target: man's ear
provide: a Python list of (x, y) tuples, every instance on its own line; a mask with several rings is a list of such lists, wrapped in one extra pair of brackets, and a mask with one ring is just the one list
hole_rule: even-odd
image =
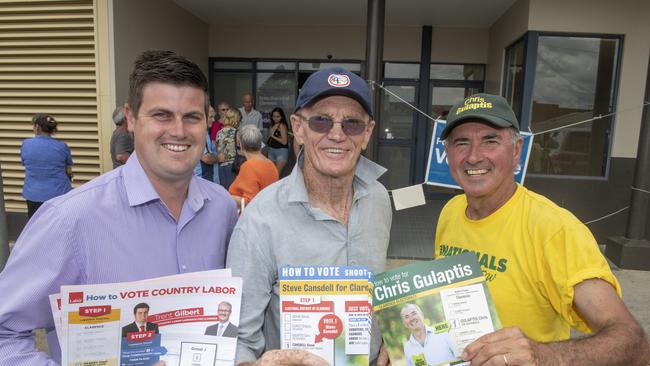
[(523, 137), (517, 140), (514, 147), (515, 152), (514, 157), (514, 164), (516, 167), (518, 163), (519, 164), (523, 148)]
[(362, 142), (362, 150), (366, 149), (373, 131), (375, 125), (375, 121), (374, 120), (370, 120), (367, 125), (364, 134), (364, 138)]
[(305, 133), (303, 124), (301, 123), (300, 118), (294, 114), (291, 114), (290, 118), (294, 139), (294, 141), (298, 143), (298, 145), (303, 145), (304, 143), (304, 133)]
[(123, 110), (125, 114), (127, 121), (127, 128), (129, 132), (133, 133), (135, 128), (135, 119), (136, 119), (132, 109), (131, 108), (128, 104), (125, 104)]

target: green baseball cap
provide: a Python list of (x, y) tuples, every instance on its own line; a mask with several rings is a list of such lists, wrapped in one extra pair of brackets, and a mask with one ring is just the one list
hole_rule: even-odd
[(520, 131), (519, 123), (511, 107), (503, 97), (491, 94), (479, 93), (468, 97), (451, 108), (447, 117), (446, 125), (441, 135), (441, 140), (445, 140), (451, 131), (460, 124), (469, 120), (478, 120), (486, 122), (500, 128), (513, 127)]

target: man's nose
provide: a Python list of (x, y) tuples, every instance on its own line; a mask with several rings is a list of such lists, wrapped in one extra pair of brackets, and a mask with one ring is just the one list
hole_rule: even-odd
[(342, 140), (346, 138), (347, 136), (343, 130), (343, 126), (341, 121), (334, 121), (332, 127), (328, 133), (328, 138), (334, 140)]
[(470, 143), (469, 148), (466, 159), (467, 163), (474, 164), (482, 160), (482, 155), (480, 147), (480, 144), (472, 143)]
[(183, 136), (184, 134), (184, 126), (183, 121), (181, 116), (175, 116), (171, 122), (170, 120), (170, 124), (167, 132), (171, 135), (176, 136)]

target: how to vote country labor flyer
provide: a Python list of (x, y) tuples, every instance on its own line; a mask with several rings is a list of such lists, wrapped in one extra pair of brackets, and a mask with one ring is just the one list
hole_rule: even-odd
[(237, 331), (240, 315), (242, 280), (237, 277), (216, 277), (213, 271), (209, 271), (135, 282), (91, 285), (61, 286), (61, 301), (62, 365), (73, 366), (150, 366), (201, 366), (234, 365)]
[(384, 342), (389, 354), (392, 366), (417, 366), (470, 365), (459, 358), (466, 346), (481, 336), (501, 328), (501, 324), (475, 253), (468, 252), (463, 254), (437, 260), (418, 262), (375, 275), (373, 282), (373, 305), (374, 315), (379, 322)]
[(368, 365), (369, 360), (370, 335), (372, 318), (371, 305), (372, 274), (367, 267), (351, 266), (290, 266), (279, 268), (280, 303), (281, 323), (281, 349), (300, 349), (309, 351), (321, 357), (331, 365)]
[[(140, 281), (134, 281), (130, 283), (153, 281), (159, 281), (169, 279), (176, 279), (198, 277), (231, 277), (232, 273), (230, 268), (226, 268), (222, 269), (218, 269), (206, 271), (185, 273), (142, 280)], [(58, 341), (61, 348), (63, 349), (62, 345), (67, 341), (67, 336), (63, 333), (63, 329), (61, 327), (61, 295), (59, 293), (49, 295), (49, 300)]]

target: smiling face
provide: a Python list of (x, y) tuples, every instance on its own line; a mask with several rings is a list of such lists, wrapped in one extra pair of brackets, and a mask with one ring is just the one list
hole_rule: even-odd
[(219, 304), (217, 312), (218, 312), (219, 320), (222, 323), (228, 321), (231, 314), (232, 308), (230, 304), (223, 302)]
[(504, 128), (496, 128), (480, 121), (469, 121), (461, 124), (453, 129), (448, 136), (446, 146), (450, 171), (452, 176), (465, 192), (470, 206), (473, 200), (481, 200), (493, 206), (494, 211), (510, 198), (516, 189), (516, 184), (514, 180), (514, 170), (519, 162), (522, 146), (522, 140), (518, 139), (513, 145), (513, 135), (510, 129)]
[(148, 177), (156, 187), (161, 184), (172, 184), (180, 182), (189, 182), (195, 167), (203, 151), (206, 130), (205, 99), (205, 93), (199, 88), (188, 86), (181, 86), (157, 82), (153, 82), (146, 85), (143, 89), (141, 105), (137, 117), (129, 107), (125, 107), (128, 123), (128, 130), (134, 133), (135, 149), (139, 161)]
[[(367, 146), (375, 123), (359, 103), (353, 99), (342, 96), (332, 96), (321, 99), (312, 105), (301, 109), (298, 113), (308, 119), (314, 116), (327, 116), (335, 122), (331, 130), (321, 133), (311, 130), (307, 121), (295, 114), (290, 117), (294, 134), (297, 143), (304, 146), (304, 158), (303, 175), (311, 174), (313, 178), (323, 177), (332, 178), (353, 178), (357, 161), (361, 153)], [(358, 135), (348, 136), (343, 132), (340, 122), (345, 119), (353, 119), (365, 122), (366, 126), (364, 132)]]
[(414, 306), (407, 306), (400, 313), (403, 324), (406, 328), (412, 331), (424, 328), (423, 317), (419, 309)]

